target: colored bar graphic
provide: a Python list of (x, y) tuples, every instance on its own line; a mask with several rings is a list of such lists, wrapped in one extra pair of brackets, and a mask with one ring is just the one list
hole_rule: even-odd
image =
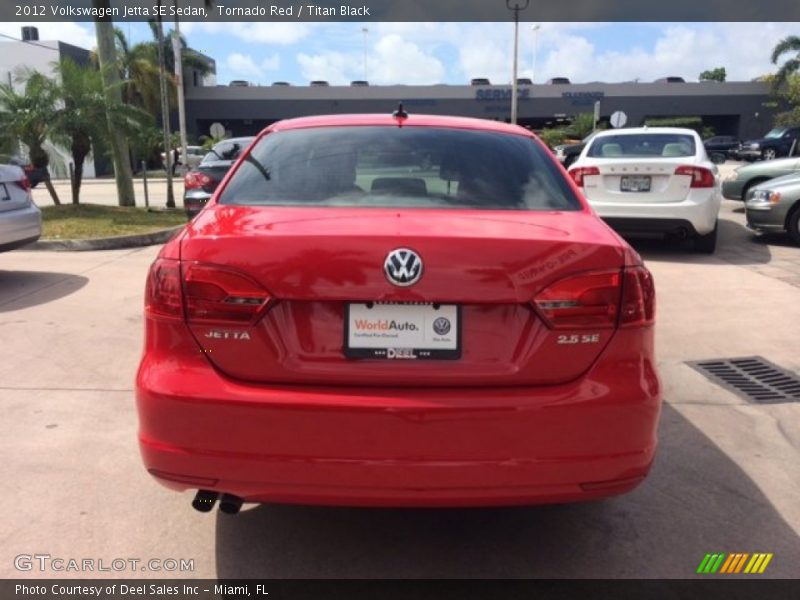
[(696, 571), (699, 574), (714, 574), (718, 572), (721, 574), (763, 574), (774, 555), (771, 553), (732, 553), (728, 554), (724, 553), (707, 553), (699, 565)]
[(764, 560), (762, 563), (758, 571), (758, 573), (764, 573), (765, 570), (767, 566), (773, 557), (773, 553), (767, 553)]
[(711, 556), (710, 554), (706, 554), (705, 556), (698, 567), (696, 573), (705, 573), (705, 569), (710, 560)]

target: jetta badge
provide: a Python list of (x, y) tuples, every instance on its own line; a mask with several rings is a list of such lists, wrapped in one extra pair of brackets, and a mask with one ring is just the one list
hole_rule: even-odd
[(389, 282), (397, 286), (405, 287), (410, 286), (417, 282), (422, 275), (423, 269), (423, 264), (421, 259), (417, 253), (407, 248), (399, 248), (390, 252), (387, 256), (384, 263), (384, 272)]

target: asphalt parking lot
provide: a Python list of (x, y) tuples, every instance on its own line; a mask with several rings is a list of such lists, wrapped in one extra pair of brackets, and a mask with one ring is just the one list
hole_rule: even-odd
[(0, 330), (6, 351), (0, 363), (0, 395), (4, 414), (0, 424), (0, 456), (10, 487), (0, 525), (0, 577), (89, 577), (97, 573), (17, 572), (13, 558), (21, 554), (45, 554), (66, 559), (194, 559), (194, 571), (181, 573), (142, 571), (106, 572), (103, 576), (272, 577), (499, 577), (692, 577), (706, 552), (769, 552), (775, 555), (763, 577), (798, 577), (800, 568), (800, 403), (752, 404), (712, 383), (684, 363), (691, 360), (758, 355), (800, 374), (800, 250), (781, 235), (755, 239), (745, 228), (741, 203), (723, 202), (719, 252), (707, 257), (657, 242), (636, 242), (655, 277), (658, 291), (657, 344), (665, 401), (660, 430), (661, 449), (650, 479), (628, 496), (595, 503), (508, 509), (436, 510), (343, 509), (281, 506), (248, 506), (237, 516), (192, 511), (190, 494), (178, 495), (157, 485), (142, 469), (137, 448), (133, 380), (142, 342), (141, 305), (145, 273), (158, 248), (80, 253), (17, 251), (0, 255)]

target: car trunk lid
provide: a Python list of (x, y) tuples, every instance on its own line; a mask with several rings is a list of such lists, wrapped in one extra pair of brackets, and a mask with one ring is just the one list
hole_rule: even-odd
[[(221, 264), (249, 278), (271, 294), (270, 308), (253, 324), (190, 322), (191, 329), (209, 360), (226, 375), (249, 381), (318, 384), (402, 386), (427, 385), (527, 385), (571, 380), (588, 369), (613, 335), (613, 328), (579, 332), (588, 341), (573, 343), (559, 342), (575, 332), (551, 330), (533, 307), (534, 296), (550, 284), (574, 273), (623, 268), (623, 247), (616, 236), (588, 212), (556, 212), (281, 208), (215, 205), (190, 224), (181, 249), (182, 264)], [(460, 356), (457, 360), (412, 360), (398, 361), (348, 358), (344, 355), (348, 304), (388, 303), (459, 306)], [(399, 248), (413, 249), (424, 262), (424, 273), (416, 284), (402, 288), (389, 283), (383, 267), (388, 253)]]

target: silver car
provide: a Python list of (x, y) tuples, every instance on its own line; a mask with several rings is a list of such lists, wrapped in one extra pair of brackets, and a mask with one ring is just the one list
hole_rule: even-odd
[(14, 249), (36, 241), (41, 236), (42, 224), (41, 212), (38, 207), (34, 204), (30, 190), (30, 184), (22, 168), (15, 165), (0, 165), (0, 252)]
[(779, 232), (786, 231), (794, 242), (800, 246), (800, 176), (794, 174), (769, 180), (756, 186), (749, 192), (745, 201), (745, 207), (748, 227), (759, 232)]

